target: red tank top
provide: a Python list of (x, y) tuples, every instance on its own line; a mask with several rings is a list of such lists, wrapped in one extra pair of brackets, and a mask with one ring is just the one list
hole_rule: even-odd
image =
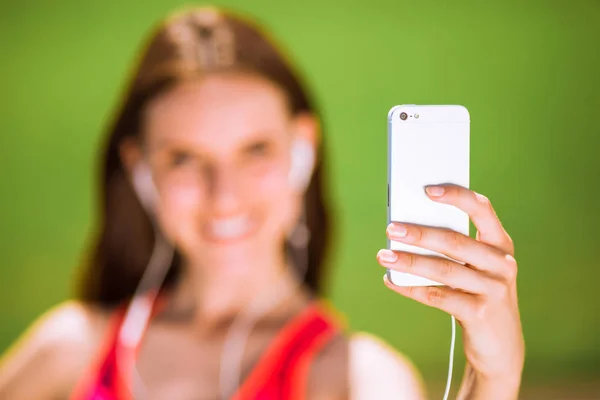
[[(288, 322), (273, 341), (233, 398), (232, 400), (304, 400), (309, 368), (315, 356), (339, 331), (338, 323), (326, 312), (322, 306), (315, 302), (309, 305), (297, 316)], [(117, 355), (121, 348), (118, 338), (124, 312), (116, 312), (110, 325), (105, 346), (95, 367), (80, 381), (69, 400), (131, 400), (132, 397), (128, 390), (117, 362)]]

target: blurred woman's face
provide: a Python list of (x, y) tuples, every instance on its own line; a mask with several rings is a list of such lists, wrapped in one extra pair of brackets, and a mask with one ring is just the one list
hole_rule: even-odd
[(295, 221), (301, 194), (293, 189), (288, 181), (292, 139), (306, 130), (298, 129), (298, 123), (290, 114), (284, 93), (269, 81), (249, 75), (214, 75), (200, 80), (181, 84), (150, 103), (144, 116), (145, 154), (153, 174), (159, 200), (157, 207), (158, 218), (166, 234), (188, 260), (210, 270), (237, 274), (246, 272), (256, 264), (280, 257), (286, 233)]

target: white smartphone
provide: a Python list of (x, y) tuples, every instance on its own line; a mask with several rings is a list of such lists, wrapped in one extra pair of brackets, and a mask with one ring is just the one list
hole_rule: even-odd
[[(456, 105), (402, 105), (393, 107), (388, 113), (388, 222), (399, 222), (451, 229), (469, 236), (469, 218), (466, 213), (453, 206), (435, 202), (426, 196), (425, 186), (440, 184), (452, 184), (469, 188), (470, 118), (468, 111), (465, 107)], [(400, 286), (433, 286), (442, 284), (425, 278), (388, 269), (388, 279), (394, 284)], [(449, 257), (429, 250), (389, 240), (387, 248), (430, 256)]]

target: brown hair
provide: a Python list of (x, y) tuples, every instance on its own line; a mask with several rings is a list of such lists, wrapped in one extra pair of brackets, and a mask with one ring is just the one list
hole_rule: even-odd
[[(100, 229), (92, 244), (91, 259), (86, 263), (80, 293), (81, 299), (106, 307), (111, 307), (131, 298), (150, 257), (154, 241), (152, 226), (133, 191), (120, 158), (119, 147), (124, 138), (140, 136), (141, 132), (141, 116), (146, 105), (150, 100), (182, 81), (220, 70), (244, 71), (257, 74), (274, 82), (286, 93), (293, 114), (307, 112), (319, 117), (316, 109), (297, 73), (272, 41), (254, 24), (230, 12), (209, 8), (195, 8), (169, 17), (155, 30), (127, 89), (122, 103), (110, 128), (102, 156), (100, 183)], [(322, 270), (329, 230), (328, 217), (323, 191), (323, 140), (313, 176), (305, 195), (306, 222), (311, 234), (308, 250), (308, 269), (303, 283), (316, 295), (322, 291)], [(181, 256), (176, 253), (163, 288), (171, 286), (180, 274)], [(287, 244), (293, 261), (297, 261), (301, 255)]]

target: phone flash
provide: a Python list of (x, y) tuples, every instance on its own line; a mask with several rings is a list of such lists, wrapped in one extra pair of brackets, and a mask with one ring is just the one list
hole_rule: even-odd
[(414, 118), (417, 119), (419, 118), (419, 114), (417, 112), (415, 115), (414, 113)]

